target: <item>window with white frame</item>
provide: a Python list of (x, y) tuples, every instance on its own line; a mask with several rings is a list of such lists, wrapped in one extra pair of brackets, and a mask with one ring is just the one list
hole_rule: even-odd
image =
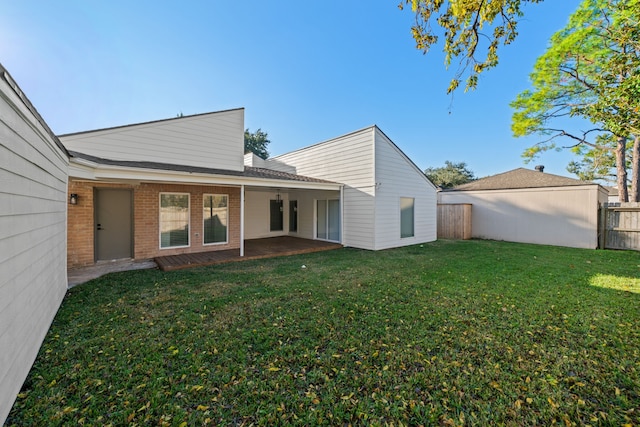
[(187, 193), (160, 193), (160, 216), (159, 220), (160, 226), (160, 248), (166, 248), (185, 247), (189, 246), (190, 204), (190, 195)]
[(414, 237), (414, 210), (415, 198), (400, 197), (400, 224), (401, 238)]
[(203, 202), (203, 244), (220, 244), (228, 242), (228, 195), (205, 194)]

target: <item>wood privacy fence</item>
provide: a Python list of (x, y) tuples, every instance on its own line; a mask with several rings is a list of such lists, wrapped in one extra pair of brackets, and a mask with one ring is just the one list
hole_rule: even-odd
[(471, 212), (472, 204), (437, 204), (437, 239), (454, 239), (458, 240), (463, 239), (471, 239), (472, 235), (472, 230), (471, 226), (472, 222)]
[(640, 203), (635, 202), (631, 203), (605, 203), (600, 209), (599, 248), (612, 249), (640, 250)]

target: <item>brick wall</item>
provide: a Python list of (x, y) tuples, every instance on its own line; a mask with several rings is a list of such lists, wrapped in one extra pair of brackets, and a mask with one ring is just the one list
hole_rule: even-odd
[[(94, 264), (94, 188), (120, 188), (133, 189), (134, 199), (134, 259), (146, 259), (158, 256), (240, 248), (240, 188), (208, 186), (142, 183), (138, 185), (115, 184), (75, 181), (69, 180), (69, 193), (78, 193), (78, 205), (69, 206), (68, 225), (68, 267), (72, 268)], [(190, 193), (190, 247), (171, 249), (160, 249), (159, 236), (159, 198), (161, 192), (180, 193)], [(202, 245), (203, 233), (203, 194), (227, 194), (229, 205), (228, 244)]]

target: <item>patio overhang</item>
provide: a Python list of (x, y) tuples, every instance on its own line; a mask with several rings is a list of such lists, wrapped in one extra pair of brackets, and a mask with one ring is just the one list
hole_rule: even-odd
[(104, 159), (92, 158), (88, 156), (79, 157), (73, 156), (70, 161), (69, 174), (71, 179), (101, 182), (135, 183), (148, 182), (201, 185), (240, 186), (262, 188), (283, 188), (339, 191), (343, 184), (273, 171), (258, 173), (253, 172), (258, 168), (246, 168), (242, 171), (220, 170), (144, 162), (113, 161)]

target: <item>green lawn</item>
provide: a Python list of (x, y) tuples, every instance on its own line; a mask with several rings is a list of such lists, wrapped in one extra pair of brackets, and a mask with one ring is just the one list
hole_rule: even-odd
[(443, 241), (379, 252), (350, 249), (172, 272), (140, 271), (113, 274), (75, 288), (68, 293), (6, 424), (10, 425), (111, 425), (388, 425), (640, 425), (640, 254), (636, 252), (596, 251), (485, 241)]

